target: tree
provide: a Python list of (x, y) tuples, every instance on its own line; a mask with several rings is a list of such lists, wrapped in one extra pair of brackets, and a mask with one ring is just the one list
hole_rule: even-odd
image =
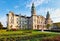
[(49, 24), (48, 24), (46, 26), (48, 30), (51, 25)]
[(2, 23), (0, 21), (0, 29), (4, 28), (3, 27)]

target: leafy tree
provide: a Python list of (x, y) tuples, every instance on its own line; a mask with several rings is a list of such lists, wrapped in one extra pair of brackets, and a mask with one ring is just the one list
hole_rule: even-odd
[(51, 25), (49, 24), (48, 24), (46, 26), (48, 30)]
[(3, 27), (2, 23), (0, 21), (0, 29), (4, 28)]

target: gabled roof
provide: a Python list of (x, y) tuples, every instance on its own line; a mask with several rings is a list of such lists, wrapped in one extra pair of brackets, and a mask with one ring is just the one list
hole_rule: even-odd
[(18, 15), (14, 14), (16, 15), (14, 16), (20, 16)]

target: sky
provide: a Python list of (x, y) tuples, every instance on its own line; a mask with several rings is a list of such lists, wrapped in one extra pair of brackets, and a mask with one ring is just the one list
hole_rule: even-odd
[(47, 13), (47, 11), (49, 11), (51, 19), (52, 19), (54, 23), (56, 22), (60, 22), (60, 0), (0, 0), (0, 21), (3, 25), (5, 28), (7, 25), (6, 26), (7, 22), (7, 18), (6, 14), (8, 14), (10, 10), (11, 11), (15, 13), (13, 14), (17, 14), (20, 15), (18, 14), (29, 16), (31, 16), (31, 6), (33, 2), (34, 2), (36, 10), (36, 14), (39, 15), (41, 15), (45, 17)]

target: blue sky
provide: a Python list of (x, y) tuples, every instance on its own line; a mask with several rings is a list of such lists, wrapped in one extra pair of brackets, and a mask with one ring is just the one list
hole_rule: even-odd
[(31, 14), (31, 4), (34, 2), (36, 9), (36, 13), (37, 15), (41, 15), (45, 17), (46, 16), (46, 12), (49, 11), (50, 13), (51, 19), (52, 17), (53, 22), (60, 22), (60, 0), (0, 0), (0, 23), (1, 21), (3, 25), (6, 26), (7, 19), (6, 14), (10, 13), (9, 12), (9, 11), (13, 11), (15, 14), (19, 14), (22, 13), (20, 14), (30, 16)]

